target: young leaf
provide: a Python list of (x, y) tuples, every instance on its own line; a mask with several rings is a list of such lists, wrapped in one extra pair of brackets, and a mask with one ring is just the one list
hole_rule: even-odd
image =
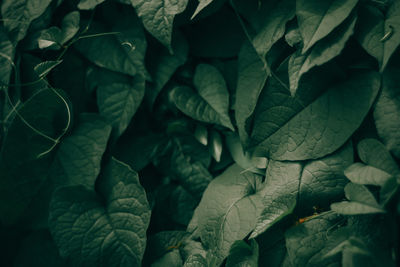
[(219, 124), (228, 128), (234, 131), (234, 129), (229, 116), (229, 95), (224, 78), (216, 68), (210, 65), (200, 64), (196, 69), (194, 80), (194, 84), (197, 90), (197, 93), (189, 87), (176, 87), (171, 93), (172, 100), (181, 111), (192, 118), (205, 122)]
[(398, 18), (400, 15), (400, 2), (396, 0), (388, 2), (389, 6), (385, 14), (380, 10), (371, 6), (362, 6), (359, 10), (359, 27), (356, 33), (356, 37), (365, 50), (371, 55), (377, 59), (381, 72), (383, 72), (390, 58), (400, 43), (400, 21)]
[(383, 74), (382, 85), (382, 91), (376, 103), (374, 113), (375, 124), (379, 135), (389, 151), (393, 153), (396, 157), (400, 158), (400, 134), (397, 128), (400, 122), (400, 93), (399, 89), (400, 79), (400, 68), (387, 68)]
[(140, 266), (146, 242), (146, 231), (150, 218), (150, 210), (144, 189), (140, 185), (137, 173), (124, 164), (112, 158), (99, 179), (100, 198), (96, 193), (81, 186), (60, 187), (54, 194), (50, 204), (49, 224), (51, 233), (60, 251), (61, 256), (68, 259), (75, 266)]
[(161, 0), (152, 0), (148, 1), (142, 0), (131, 0), (132, 6), (135, 8), (138, 15), (141, 19), (143, 23), (145, 28), (157, 39), (170, 50), (172, 54), (171, 42), (173, 23), (175, 15), (183, 12), (186, 8), (188, 0), (167, 1)]
[(209, 266), (205, 258), (199, 254), (193, 254), (195, 255), (190, 255), (186, 261), (185, 262), (183, 266), (186, 267), (207, 267)]
[[(254, 228), (257, 217), (262, 207), (260, 191), (261, 183), (261, 176), (248, 172), (242, 173), (243, 169), (236, 165), (232, 165), (224, 173), (212, 180), (204, 193), (201, 201), (195, 212), (193, 219), (195, 223), (202, 242), (216, 259), (218, 266), (228, 254), (231, 246), (235, 241), (243, 239)], [(222, 190), (225, 193), (221, 194)]]
[(350, 17), (331, 33), (326, 37), (317, 43), (309, 52), (304, 54), (299, 50), (290, 57), (289, 64), (289, 70), (290, 90), (292, 95), (295, 95), (299, 81), (302, 75), (308, 72), (312, 67), (319, 66), (329, 61), (339, 55), (344, 48), (347, 41), (353, 33), (356, 22), (357, 16), (351, 15)]
[(16, 43), (24, 38), (31, 23), (35, 19), (42, 15), (51, 2), (51, 0), (4, 0), (1, 5), (1, 16), (3, 20), (4, 26), (9, 33), (13, 42)]
[(208, 131), (206, 127), (201, 124), (197, 124), (196, 126), (194, 135), (197, 140), (202, 144), (205, 146), (207, 146), (208, 142)]
[(293, 117), (279, 129), (257, 146), (255, 154), (264, 156), (267, 155), (274, 159), (281, 160), (302, 160), (319, 158), (331, 153), (344, 144), (347, 140), (359, 126), (368, 112), (378, 92), (380, 85), (378, 73), (370, 72), (356, 75), (346, 81), (333, 86), (324, 94), (300, 112)]
[(247, 147), (249, 139), (249, 134), (246, 128), (246, 122), (255, 110), (258, 98), (266, 82), (268, 75), (268, 73), (254, 48), (249, 42), (245, 42), (240, 51), (238, 62), (238, 79), (236, 91), (235, 114), (239, 135), (243, 146)]
[(213, 131), (211, 132), (210, 141), (210, 147), (211, 153), (216, 162), (220, 162), (222, 153), (223, 145), (222, 141), (221, 136), (217, 131)]
[(304, 42), (302, 52), (303, 53), (307, 52), (312, 46), (320, 40), (325, 37), (344, 21), (350, 14), (353, 9), (359, 0), (330, 0), (326, 1), (312, 0), (300, 0), (296, 2), (296, 14), (298, 21), (300, 31)]
[(94, 114), (82, 114), (80, 117), (79, 123), (70, 136), (69, 136), (63, 140), (56, 154), (55, 160), (52, 167), (52, 174), (57, 184), (68, 185), (83, 185), (92, 190), (94, 189), (96, 179), (100, 172), (101, 159), (106, 148), (109, 136), (112, 128), (102, 120), (102, 118)]
[(371, 185), (381, 186), (387, 182), (392, 176), (386, 172), (377, 168), (367, 165), (360, 163), (354, 163), (345, 170), (344, 173), (351, 182), (356, 184)]
[(240, 267), (244, 266), (251, 267), (257, 267), (258, 265), (259, 249), (256, 240), (252, 239), (249, 244), (241, 240), (240, 241), (236, 241), (232, 246), (226, 263), (226, 267)]

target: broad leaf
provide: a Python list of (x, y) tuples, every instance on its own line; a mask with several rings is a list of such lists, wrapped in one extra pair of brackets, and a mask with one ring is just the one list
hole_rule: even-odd
[(34, 196), (40, 189), (45, 180), (51, 164), (57, 141), (63, 134), (68, 123), (68, 116), (66, 106), (60, 97), (59, 92), (55, 93), (52, 89), (43, 89), (37, 93), (14, 112), (18, 112), (8, 129), (0, 154), (0, 171), (1, 175), (0, 184), (0, 220), (7, 224), (15, 221), (22, 215)]
[[(205, 192), (199, 205), (196, 209), (193, 219), (192, 227), (197, 228), (202, 243), (208, 248), (210, 253), (215, 257), (217, 261), (216, 265), (220, 264), (224, 258), (228, 256), (230, 248), (235, 241), (243, 239), (254, 227), (256, 223), (256, 219), (262, 207), (260, 191), (261, 183), (261, 176), (248, 172), (241, 172), (244, 170), (236, 165), (232, 165), (226, 171), (211, 182)], [(222, 190), (225, 193), (221, 194)]]
[(166, 266), (175, 267), (182, 267), (183, 263), (179, 250), (175, 249), (167, 253), (163, 256), (154, 262), (151, 266), (154, 267), (162, 267)]
[(329, 0), (325, 1), (313, 0), (300, 0), (296, 2), (296, 14), (298, 21), (299, 27), (303, 40), (303, 46), (302, 53), (306, 52), (316, 43), (320, 40), (325, 37), (344, 21), (350, 14), (353, 9), (359, 0)]
[(353, 76), (348, 80), (333, 86), (324, 94), (308, 106), (285, 123), (271, 135), (257, 146), (256, 151), (257, 155), (269, 155), (270, 158), (281, 160), (302, 160), (319, 158), (331, 153), (344, 144), (347, 140), (359, 126), (368, 112), (379, 90), (379, 77), (376, 73), (370, 72)]
[(195, 254), (188, 257), (184, 264), (184, 267), (207, 267), (209, 266), (205, 258), (203, 257), (199, 254)]
[(24, 38), (31, 23), (34, 20), (44, 13), (49, 4), (50, 4), (51, 0), (6, 0), (1, 3), (1, 16), (3, 20), (4, 26), (9, 33), (12, 38), (13, 43), (16, 43)]
[(293, 96), (295, 94), (302, 75), (304, 74), (314, 67), (319, 66), (329, 61), (339, 55), (344, 48), (347, 41), (353, 33), (357, 17), (358, 16), (353, 15), (326, 37), (320, 41), (307, 53), (303, 54), (300, 49), (292, 55), (289, 61), (289, 70), (290, 90)]
[(224, 78), (216, 68), (210, 65), (200, 64), (196, 69), (194, 80), (194, 84), (197, 90), (197, 92), (188, 87), (176, 87), (171, 93), (171, 97), (177, 107), (185, 114), (193, 118), (204, 122), (220, 124), (234, 131), (234, 129), (229, 116), (229, 95)]
[(285, 162), (275, 161), (271, 160), (268, 165), (266, 176), (265, 186), (261, 193), (262, 201), (264, 207), (260, 215), (257, 219), (257, 223), (250, 237), (250, 238), (254, 238), (264, 232), (286, 216), (292, 213), (296, 205), (297, 198), (302, 168), (302, 165), (298, 163)]
[(145, 28), (157, 39), (164, 45), (172, 52), (171, 43), (173, 24), (174, 19), (175, 15), (181, 13), (185, 10), (188, 0), (167, 1), (161, 0), (152, 0), (148, 1), (142, 0), (131, 0), (132, 4), (143, 23)]
[(382, 86), (382, 91), (376, 103), (374, 113), (375, 124), (379, 135), (386, 146), (396, 157), (400, 158), (400, 135), (398, 130), (396, 129), (400, 122), (400, 115), (399, 117), (400, 110), (399, 106), (400, 106), (400, 68), (389, 68), (383, 73)]
[(390, 5), (385, 13), (377, 8), (368, 5), (360, 7), (359, 12), (359, 29), (357, 30), (356, 37), (365, 50), (371, 55), (377, 59), (381, 72), (384, 70), (392, 55), (400, 43), (400, 33), (398, 30), (400, 27), (400, 20), (398, 19), (400, 15), (400, 1), (395, 0), (387, 3)]
[(51, 233), (60, 251), (61, 256), (68, 259), (73, 266), (140, 266), (146, 242), (146, 231), (150, 218), (150, 211), (145, 192), (139, 183), (138, 174), (124, 164), (112, 158), (110, 163), (106, 166), (99, 180), (99, 190), (100, 196), (94, 192), (81, 186), (72, 186), (59, 188), (54, 194), (50, 206), (49, 224)]
[(43, 78), (52, 70), (60, 64), (61, 64), (62, 61), (60, 60), (56, 61), (46, 61), (39, 64), (34, 67), (35, 72), (36, 72), (39, 77), (39, 78)]
[(236, 91), (235, 116), (239, 135), (243, 146), (247, 147), (249, 139), (246, 122), (255, 110), (258, 98), (266, 82), (268, 75), (268, 73), (254, 48), (249, 42), (245, 42), (240, 51), (238, 62), (238, 79)]
[(245, 267), (243, 266), (252, 267), (257, 267), (258, 265), (258, 259), (259, 255), (258, 246), (257, 242), (253, 239), (252, 239), (249, 244), (241, 240), (234, 243), (231, 248), (230, 253), (227, 259), (226, 266), (229, 267)]
[(94, 75), (93, 79), (97, 79), (97, 91), (97, 102), (100, 113), (113, 127), (116, 138), (124, 132), (140, 105), (144, 96), (145, 90), (145, 81), (143, 75), (137, 75), (133, 77), (125, 77), (122, 75), (115, 74), (105, 70), (95, 70), (92, 74)]
[(301, 181), (299, 189), (298, 207), (302, 214), (306, 215), (313, 213), (313, 207), (328, 208), (332, 201), (339, 201), (343, 196), (343, 188), (348, 183), (348, 179), (344, 176), (343, 171), (354, 161), (353, 148), (352, 143), (349, 142), (336, 152), (323, 158), (307, 162), (302, 170)]
[(111, 127), (107, 124), (98, 116), (94, 114), (84, 114), (80, 117), (78, 126), (74, 130), (71, 135), (63, 140), (56, 154), (55, 161), (52, 167), (52, 175), (58, 184), (67, 185), (83, 185), (90, 189), (94, 189), (96, 179), (100, 172), (101, 160), (106, 147), (111, 130)]

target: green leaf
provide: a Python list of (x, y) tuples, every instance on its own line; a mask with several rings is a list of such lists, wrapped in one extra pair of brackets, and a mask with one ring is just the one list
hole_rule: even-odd
[(220, 264), (224, 258), (228, 256), (230, 248), (235, 241), (242, 239), (251, 232), (255, 225), (257, 217), (262, 208), (262, 197), (260, 193), (261, 181), (261, 176), (248, 172), (244, 172), (238, 165), (231, 165), (224, 173), (212, 180), (204, 193), (200, 203), (196, 209), (193, 218), (192, 229), (194, 225), (196, 226), (202, 242), (209, 250), (212, 255), (216, 257), (217, 262), (216, 265)]
[(323, 158), (311, 161), (306, 163), (302, 171), (301, 180), (299, 190), (298, 206), (304, 215), (310, 214), (314, 211), (314, 207), (325, 208), (329, 208), (329, 205), (334, 201), (338, 201), (342, 199), (344, 186), (348, 183), (348, 179), (344, 176), (343, 171), (354, 161), (353, 148), (352, 143), (349, 142), (333, 154), (328, 155)]
[(50, 204), (49, 224), (51, 233), (60, 251), (61, 256), (68, 259), (74, 266), (140, 266), (146, 242), (146, 231), (150, 218), (150, 211), (145, 192), (139, 183), (138, 174), (124, 164), (112, 158), (110, 163), (106, 166), (99, 180), (99, 195), (81, 186), (60, 187), (54, 194)]
[[(279, 160), (298, 160), (313, 159), (322, 157), (334, 151), (344, 144), (347, 140), (359, 126), (368, 112), (379, 90), (379, 76), (374, 71), (353, 76), (346, 81), (333, 86), (324, 94), (293, 117), (257, 146), (255, 153), (262, 156), (269, 155), (271, 158)], [(259, 127), (263, 128), (265, 126), (261, 125)]]
[(176, 87), (171, 93), (171, 97), (177, 108), (187, 115), (200, 121), (222, 125), (234, 131), (228, 112), (229, 110), (229, 95), (224, 78), (220, 72), (213, 66), (204, 64), (200, 64), (196, 69), (194, 80), (194, 84), (197, 90), (197, 92), (188, 87)]
[(155, 267), (162, 267), (166, 266), (177, 267), (181, 267), (183, 264), (183, 262), (179, 252), (179, 250), (175, 249), (170, 252), (169, 252), (162, 257), (156, 261), (150, 266)]
[(223, 146), (221, 136), (217, 131), (212, 131), (210, 137), (210, 147), (211, 153), (216, 162), (220, 162), (222, 153)]
[(133, 77), (126, 77), (117, 73), (112, 73), (103, 69), (97, 69), (91, 74), (93, 75), (92, 79), (97, 79), (93, 82), (97, 84), (97, 102), (100, 114), (113, 126), (115, 136), (118, 137), (124, 132), (141, 103), (145, 93), (145, 81), (143, 75), (137, 75)]
[(61, 259), (58, 250), (50, 234), (47, 230), (40, 230), (33, 233), (29, 235), (21, 242), (20, 247), (13, 266), (18, 267), (38, 267), (40, 266), (45, 267), (58, 266), (63, 267), (68, 265)]
[(314, 67), (319, 66), (331, 60), (340, 54), (344, 48), (347, 41), (353, 33), (356, 22), (357, 16), (351, 15), (350, 17), (325, 38), (320, 41), (307, 53), (302, 53), (300, 49), (292, 55), (289, 61), (289, 70), (290, 90), (292, 95), (295, 95), (301, 76)]
[(257, 219), (257, 223), (250, 237), (250, 238), (254, 238), (261, 234), (285, 217), (293, 212), (296, 205), (298, 190), (299, 189), (302, 165), (298, 163), (274, 161), (275, 160), (270, 160), (267, 170), (265, 185), (261, 193), (263, 206), (264, 207), (260, 215)]
[(389, 151), (393, 153), (396, 157), (400, 158), (400, 135), (397, 127), (400, 122), (400, 92), (399, 88), (400, 78), (400, 68), (389, 68), (383, 73), (382, 86), (382, 91), (375, 105), (374, 116), (375, 124), (379, 135)]
[(36, 72), (40, 79), (46, 77), (49, 72), (62, 63), (62, 60), (57, 60), (59, 61), (46, 61), (39, 64), (34, 67), (35, 72)]
[(390, 1), (390, 5), (385, 13), (378, 9), (368, 5), (360, 7), (359, 12), (359, 24), (360, 26), (356, 33), (356, 37), (364, 49), (371, 55), (377, 59), (381, 71), (382, 73), (392, 55), (400, 43), (400, 22), (398, 18), (400, 15), (400, 2), (396, 0), (394, 1)]
[(57, 144), (58, 140), (66, 131), (68, 116), (65, 103), (60, 97), (59, 92), (56, 93), (53, 89), (42, 89), (29, 99), (18, 109), (16, 115), (12, 121), (4, 138), (0, 153), (0, 171), (1, 175), (0, 184), (0, 220), (5, 224), (13, 223), (24, 214), (26, 209), (45, 181), (52, 162), (54, 149)]
[(195, 19), (193, 18), (195, 17), (205, 8), (214, 1), (212, 0), (198, 0), (198, 2), (199, 2), (197, 7), (192, 16), (191, 19)]
[(98, 5), (104, 2), (106, 0), (80, 0), (80, 2), (78, 4), (78, 8), (82, 10), (88, 10), (93, 9)]
[(32, 21), (42, 15), (51, 2), (51, 0), (4, 0), (1, 5), (1, 13), (4, 25), (6, 29), (10, 34), (12, 42), (16, 43), (24, 38)]
[(80, 14), (77, 10), (67, 14), (63, 19), (61, 23), (61, 29), (55, 26), (49, 28), (41, 31), (38, 40), (38, 48), (42, 49), (50, 47), (50, 48), (61, 49), (63, 45), (67, 43), (69, 40), (75, 36), (79, 29), (80, 19)]
[(331, 212), (326, 212), (316, 216), (302, 224), (291, 228), (286, 231), (285, 235), (287, 251), (291, 265), (292, 266), (325, 266), (326, 262), (319, 265), (312, 265), (314, 259), (319, 260), (318, 254), (322, 251), (327, 240), (329, 231), (340, 221), (340, 217), (336, 214)]
[(252, 239), (249, 244), (241, 240), (234, 243), (231, 248), (226, 264), (227, 267), (257, 267), (258, 265), (258, 261), (259, 253), (258, 246), (257, 242), (253, 239)]
[(197, 124), (195, 130), (194, 136), (199, 142), (205, 146), (207, 146), (208, 142), (208, 131), (206, 127), (201, 124)]
[(326, 1), (312, 0), (300, 0), (296, 2), (296, 14), (298, 21), (299, 27), (303, 40), (303, 46), (302, 53), (307, 52), (313, 45), (326, 36), (342, 23), (350, 14), (359, 0), (330, 0)]
[(353, 183), (367, 185), (371, 185), (382, 186), (385, 182), (393, 176), (384, 171), (374, 167), (360, 163), (354, 163), (346, 169), (344, 173), (349, 180)]
[(173, 23), (175, 15), (182, 13), (186, 8), (188, 0), (167, 1), (161, 0), (152, 0), (148, 1), (142, 0), (131, 0), (132, 6), (135, 8), (138, 15), (141, 19), (145, 28), (157, 39), (170, 50), (171, 54), (172, 54), (171, 42), (172, 36)]
[(377, 202), (373, 195), (365, 186), (351, 183), (346, 185), (345, 190), (346, 198), (350, 200), (337, 203), (333, 203), (331, 206), (332, 210), (340, 214), (347, 215), (372, 214), (377, 213), (386, 213), (382, 208)]
[(243, 146), (247, 147), (249, 136), (246, 123), (248, 119), (253, 113), (256, 107), (257, 101), (262, 90), (266, 82), (268, 76), (268, 72), (264, 67), (264, 65), (253, 46), (249, 42), (245, 42), (240, 51), (238, 62), (238, 79), (236, 91), (235, 114), (239, 135)]
[(78, 125), (74, 130), (71, 135), (65, 138), (62, 142), (56, 154), (55, 161), (52, 167), (52, 174), (57, 183), (64, 185), (83, 185), (90, 189), (94, 189), (96, 179), (100, 172), (101, 161), (107, 145), (111, 130), (110, 126), (104, 122), (102, 118), (94, 114), (81, 114)]
[[(118, 72), (133, 76), (137, 74), (144, 75), (145, 71), (144, 66), (144, 57), (147, 45), (139, 19), (133, 14), (133, 10), (127, 8), (116, 18), (111, 22), (106, 25), (96, 21), (92, 22), (86, 36), (94, 36), (90, 38), (82, 38), (73, 45), (82, 55), (98, 66), (108, 69), (112, 71)], [(112, 30), (112, 33), (108, 30), (110, 26)]]
[(400, 170), (397, 164), (385, 147), (382, 143), (375, 139), (370, 138), (366, 138), (358, 143), (357, 148), (358, 154), (361, 160), (366, 164), (371, 166), (382, 170), (390, 174), (399, 174)]
[(261, 23), (262, 26), (253, 39), (252, 42), (257, 52), (264, 61), (265, 64), (265, 57), (270, 50), (274, 43), (276, 43), (280, 38), (284, 36), (285, 31), (286, 23), (294, 17), (295, 13), (295, 0), (276, 0), (274, 1), (264, 1), (260, 8), (260, 14), (262, 14), (262, 18)]

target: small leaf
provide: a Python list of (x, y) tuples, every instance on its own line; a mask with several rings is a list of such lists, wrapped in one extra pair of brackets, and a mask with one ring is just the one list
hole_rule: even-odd
[(330, 0), (326, 1), (312, 0), (300, 0), (296, 2), (296, 13), (300, 30), (304, 43), (302, 53), (307, 52), (313, 45), (326, 36), (346, 19), (357, 4), (358, 0)]
[(381, 186), (386, 183), (385, 182), (393, 176), (389, 174), (388, 173), (377, 168), (360, 163), (354, 163), (354, 164), (347, 168), (344, 173), (349, 180), (353, 183), (367, 185), (372, 185)]
[(183, 266), (186, 267), (208, 267), (208, 264), (205, 258), (199, 254), (194, 254), (196, 255), (190, 255), (186, 261), (185, 262)]
[(349, 201), (342, 201), (344, 202), (334, 203), (330, 206), (332, 210), (340, 214), (347, 215), (357, 215), (368, 214), (385, 213), (385, 210), (372, 206), (367, 205), (362, 203)]
[(60, 187), (54, 194), (50, 204), (49, 224), (51, 233), (60, 251), (61, 256), (68, 259), (73, 266), (140, 266), (146, 242), (146, 232), (150, 219), (150, 210), (145, 191), (140, 185), (137, 173), (132, 170), (126, 165), (112, 158), (99, 179), (100, 197), (96, 193), (81, 186)]
[(39, 64), (34, 67), (35, 72), (36, 72), (39, 77), (39, 78), (43, 78), (52, 70), (60, 64), (62, 63), (62, 60), (57, 60), (59, 61), (46, 61)]

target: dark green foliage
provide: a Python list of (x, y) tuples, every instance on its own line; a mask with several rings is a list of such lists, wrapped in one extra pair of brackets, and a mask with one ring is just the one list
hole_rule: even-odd
[(0, 7), (0, 266), (74, 266), (245, 267), (268, 266), (399, 266), (400, 182), (400, 0), (2, 0)]

